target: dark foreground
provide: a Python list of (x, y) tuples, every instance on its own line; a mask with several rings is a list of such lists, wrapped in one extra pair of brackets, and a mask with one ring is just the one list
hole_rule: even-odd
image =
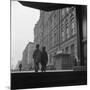
[(34, 88), (49, 87), (66, 86), (79, 85), (86, 85), (87, 83), (87, 71), (67, 71), (65, 72), (48, 72), (40, 73), (42, 72), (36, 73), (11, 73), (11, 89), (19, 89)]

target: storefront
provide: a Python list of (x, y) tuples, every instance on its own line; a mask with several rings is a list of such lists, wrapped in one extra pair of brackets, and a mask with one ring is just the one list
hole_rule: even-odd
[(72, 70), (73, 68), (73, 64), (74, 66), (73, 62), (74, 58), (73, 57), (72, 58), (70, 54), (58, 53), (54, 56), (53, 57), (55, 62), (55, 66), (56, 70)]

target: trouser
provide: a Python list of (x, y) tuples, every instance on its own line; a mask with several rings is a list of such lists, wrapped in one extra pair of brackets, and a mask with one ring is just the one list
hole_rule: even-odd
[(19, 71), (21, 71), (21, 67), (19, 67)]
[(35, 72), (38, 72), (39, 68), (39, 63), (35, 63)]
[(43, 70), (45, 73), (46, 69), (46, 64), (43, 64), (41, 69), (43, 73)]

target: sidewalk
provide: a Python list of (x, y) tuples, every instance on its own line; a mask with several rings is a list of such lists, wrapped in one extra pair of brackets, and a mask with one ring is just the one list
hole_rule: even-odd
[[(71, 71), (71, 72), (75, 70), (47, 70), (45, 71), (48, 72), (70, 72)], [(14, 71), (10, 73), (35, 73), (34, 69), (33, 71)], [(42, 73), (40, 69), (38, 72), (41, 72)]]

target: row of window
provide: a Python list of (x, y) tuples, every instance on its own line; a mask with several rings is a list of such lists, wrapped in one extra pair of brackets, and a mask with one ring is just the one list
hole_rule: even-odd
[(66, 15), (74, 11), (75, 11), (75, 7), (71, 7), (71, 8), (68, 7), (66, 8), (61, 9), (61, 15), (62, 19), (65, 18)]
[[(57, 30), (54, 31), (52, 31), (49, 33), (49, 37), (48, 36), (46, 36), (46, 39), (45, 38), (43, 40), (45, 42), (44, 45), (47, 45), (47, 48), (49, 48), (49, 49), (56, 46), (57, 44), (60, 41), (58, 40), (58, 33), (57, 33)], [(62, 41), (64, 41), (67, 36), (68, 39), (70, 37), (70, 29), (69, 28), (66, 29), (66, 31), (64, 30), (61, 35), (62, 35)], [(75, 32), (75, 28), (72, 23), (72, 29), (71, 30), (72, 32), (71, 32), (72, 34), (71, 35), (74, 35), (76, 32)], [(47, 45), (48, 43), (49, 45)], [(73, 30), (73, 31), (72, 30)], [(46, 40), (47, 39), (47, 40)]]
[(75, 44), (70, 45), (72, 46), (67, 46), (66, 48), (62, 49), (62, 52), (65, 53), (75, 55)]
[[(55, 26), (57, 22), (57, 18), (59, 17), (56, 17), (60, 14), (56, 12), (58, 10), (54, 11), (55, 12), (48, 17), (48, 22), (47, 20), (45, 24), (44, 22), (44, 29), (47, 29), (47, 27), (54, 27)], [(49, 13), (49, 12), (48, 11), (48, 13)]]
[(54, 31), (53, 31), (46, 35), (43, 39), (43, 45), (47, 47), (47, 50), (51, 49), (51, 48), (56, 46), (58, 42), (58, 35), (56, 34), (58, 34), (56, 30)]
[(76, 18), (74, 12), (73, 14), (74, 11), (68, 15), (62, 22), (61, 27), (61, 36), (62, 42), (74, 35), (76, 32)]

